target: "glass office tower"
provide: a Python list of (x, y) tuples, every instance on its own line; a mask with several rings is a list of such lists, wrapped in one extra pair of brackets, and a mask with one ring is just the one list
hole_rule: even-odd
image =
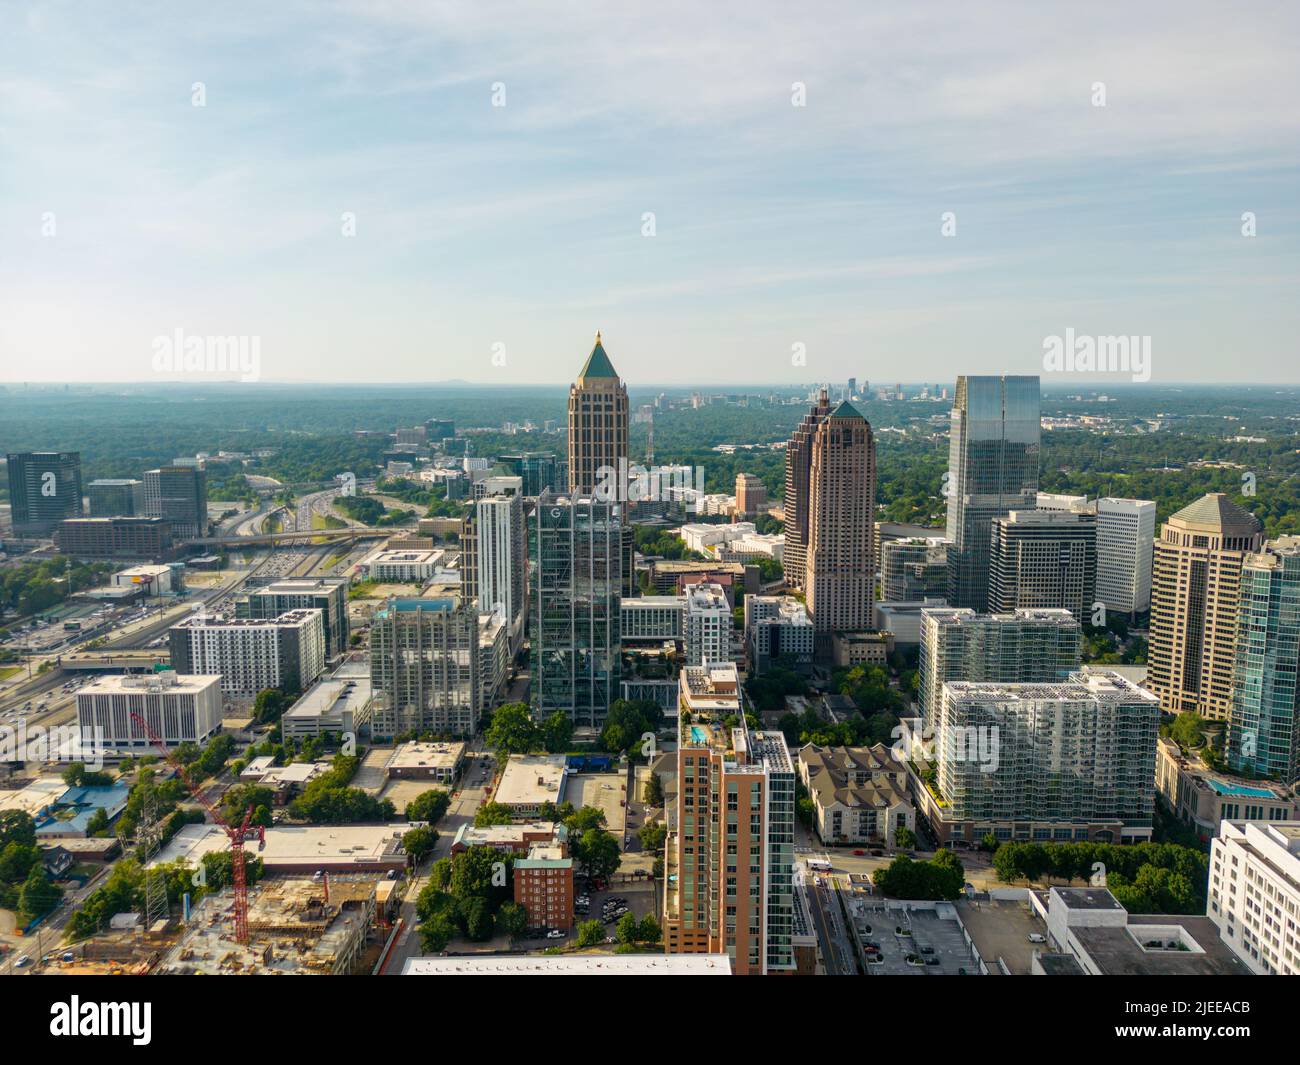
[(1228, 760), (1233, 771), (1273, 777), (1290, 784), (1300, 771), (1300, 736), (1297, 732), (1297, 678), (1300, 667), (1300, 537), (1284, 537), (1268, 543), (1262, 552), (1247, 555), (1241, 569), (1238, 627), (1235, 650), (1231, 708), (1229, 712)]
[(989, 560), (992, 521), (1016, 509), (1032, 510), (1036, 508), (1040, 438), (1040, 385), (1038, 376), (959, 376), (951, 418), (949, 471), (945, 489), (948, 500), (946, 537), (954, 543), (949, 553), (948, 603), (954, 607), (967, 607), (982, 612), (988, 610)]
[(542, 720), (559, 709), (578, 726), (602, 727), (611, 702), (619, 697), (620, 665), (620, 620), (623, 524), (620, 504), (547, 491), (539, 498), (535, 513), (536, 561), (533, 577), (531, 649), (532, 699), (535, 715)]

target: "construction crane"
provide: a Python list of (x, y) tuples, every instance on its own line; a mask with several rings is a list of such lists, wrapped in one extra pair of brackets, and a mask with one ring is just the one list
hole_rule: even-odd
[(248, 942), (248, 901), (244, 842), (256, 836), (261, 851), (265, 848), (265, 830), (263, 826), (250, 826), (254, 806), (250, 804), (239, 827), (233, 828), (198, 786), (190, 781), (185, 767), (139, 713), (132, 711), (130, 717), (174, 770), (210, 819), (227, 834), (231, 845), (231, 867), (234, 896), (235, 940), (243, 945)]

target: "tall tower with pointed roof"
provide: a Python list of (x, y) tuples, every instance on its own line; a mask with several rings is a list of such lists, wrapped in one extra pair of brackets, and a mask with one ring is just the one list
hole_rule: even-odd
[(806, 572), (804, 582), (808, 612), (812, 619), (818, 656), (829, 658), (835, 632), (861, 632), (871, 629), (874, 586), (873, 548), (876, 475), (876, 453), (871, 425), (853, 405), (844, 400), (817, 424), (811, 442), (808, 499)]
[(574, 384), (570, 387), (568, 413), (568, 451), (569, 491), (579, 495), (592, 495), (601, 480), (600, 467), (609, 467), (617, 471), (620, 459), (628, 459), (628, 431), (629, 419), (627, 390), (610, 361), (597, 331), (594, 345)]

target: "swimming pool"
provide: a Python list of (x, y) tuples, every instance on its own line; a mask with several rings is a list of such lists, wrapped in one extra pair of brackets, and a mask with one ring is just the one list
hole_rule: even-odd
[(1273, 798), (1272, 793), (1267, 790), (1235, 784), (1229, 784), (1209, 779), (1208, 784), (1217, 794), (1229, 796), (1240, 797)]
[(703, 727), (693, 725), (690, 727), (692, 743), (702, 745), (707, 742), (707, 732)]

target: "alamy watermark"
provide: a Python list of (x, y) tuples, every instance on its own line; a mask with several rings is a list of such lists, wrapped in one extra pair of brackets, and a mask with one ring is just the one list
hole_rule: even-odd
[(238, 374), (241, 381), (250, 382), (259, 380), (261, 363), (260, 336), (230, 335), (187, 335), (179, 326), (170, 334), (157, 335), (152, 342), (152, 366), (155, 373), (180, 375), (217, 374)]
[(607, 503), (666, 502), (681, 503), (688, 512), (699, 513), (704, 495), (704, 472), (701, 466), (653, 466), (630, 465), (625, 458), (620, 458), (617, 466), (604, 465), (597, 468), (593, 494), (598, 501)]
[(1066, 328), (1064, 336), (1052, 335), (1043, 339), (1043, 369), (1045, 373), (1129, 373), (1134, 382), (1147, 382), (1151, 376), (1151, 336), (1096, 336), (1076, 334), (1073, 328)]

